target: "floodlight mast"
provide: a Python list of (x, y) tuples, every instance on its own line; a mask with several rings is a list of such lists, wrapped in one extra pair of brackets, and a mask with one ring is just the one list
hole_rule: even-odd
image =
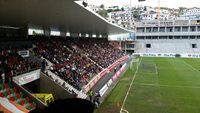
[[(128, 27), (130, 31), (129, 32), (129, 36), (131, 39), (131, 30), (133, 26), (132, 25), (132, 19), (134, 19), (132, 13), (132, 0), (130, 0), (129, 7), (129, 25), (130, 23), (129, 27)], [(125, 54), (126, 52), (126, 42), (127, 38), (124, 42), (125, 46)], [(138, 0), (138, 2), (143, 2), (147, 0), (145, 0)], [(161, 0), (159, 0), (159, 1), (160, 1)]]

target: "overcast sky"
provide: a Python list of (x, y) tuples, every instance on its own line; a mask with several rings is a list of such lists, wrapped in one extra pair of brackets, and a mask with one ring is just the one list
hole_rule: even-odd
[[(160, 0), (160, 6), (163, 7), (177, 8), (181, 6), (182, 7), (200, 7), (200, 0)], [(130, 2), (130, 0), (87, 0), (89, 4), (93, 4), (97, 5), (104, 4), (106, 6), (112, 6), (116, 5), (119, 6), (128, 5)], [(144, 2), (138, 2), (138, 0), (131, 0), (132, 6), (141, 5), (154, 6), (152, 7), (158, 6), (158, 0), (147, 0)]]

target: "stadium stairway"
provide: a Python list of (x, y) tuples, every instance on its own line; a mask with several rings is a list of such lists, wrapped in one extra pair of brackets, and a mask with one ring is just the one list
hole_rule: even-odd
[[(76, 93), (78, 98), (83, 98), (83, 99), (87, 98), (87, 95), (83, 93), (82, 89), (81, 91), (80, 91), (75, 88), (71, 85), (69, 84), (64, 80), (58, 76), (54, 74), (54, 73), (49, 70), (47, 70), (48, 75), (52, 77), (51, 78), (61, 86), (67, 91), (71, 94), (73, 94), (73, 92)], [(62, 85), (65, 81), (65, 86), (62, 86), (61, 83)]]
[(73, 52), (70, 48), (66, 47), (66, 48), (69, 52), (73, 53)]
[(50, 62), (50, 61), (43, 57), (41, 57), (41, 59), (45, 59), (46, 63), (47, 61), (47, 66), (45, 70), (46, 71), (54, 64)]
[(103, 70), (104, 68), (98, 64), (98, 63), (94, 61), (90, 58), (87, 56), (86, 55), (87, 58), (98, 66)]

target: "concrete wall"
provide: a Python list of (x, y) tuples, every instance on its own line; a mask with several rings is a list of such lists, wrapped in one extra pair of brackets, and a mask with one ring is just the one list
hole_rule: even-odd
[(38, 91), (41, 93), (52, 93), (54, 97), (54, 99), (61, 99), (70, 98), (74, 97), (70, 94), (63, 88), (51, 79), (45, 75), (41, 73), (40, 79), (37, 81), (38, 87)]
[[(174, 40), (167, 39), (151, 40), (145, 39), (147, 40), (137, 40), (136, 43), (137, 41), (136, 47), (137, 45), (136, 53), (199, 53), (200, 51), (200, 40), (192, 39), (172, 39)], [(196, 44), (197, 46), (197, 48), (192, 48), (192, 44)], [(151, 44), (151, 48), (147, 48), (146, 45), (147, 44)]]

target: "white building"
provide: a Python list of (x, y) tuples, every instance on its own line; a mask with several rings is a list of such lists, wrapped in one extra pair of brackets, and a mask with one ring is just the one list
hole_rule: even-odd
[[(145, 6), (143, 7), (142, 5), (140, 9), (139, 7), (141, 20), (153, 20), (157, 19), (158, 13), (158, 12), (157, 8), (149, 7), (150, 6)], [(175, 18), (175, 16), (171, 14), (171, 12), (167, 9), (160, 9), (160, 16), (159, 20), (170, 20)]]
[(123, 11), (112, 12), (108, 13), (108, 20), (111, 22), (123, 27), (129, 29), (133, 29), (131, 30), (135, 29), (135, 27), (134, 22), (135, 24), (134, 19), (132, 13), (130, 16), (130, 12), (127, 10)]
[(107, 10), (109, 9), (113, 10), (117, 10), (121, 8), (118, 6), (112, 6), (104, 8)]
[(200, 8), (195, 7), (193, 8), (186, 9), (183, 11), (183, 15), (180, 15), (180, 19), (188, 19), (193, 20), (200, 19)]
[(138, 53), (157, 53), (159, 54), (164, 53), (168, 53), (187, 54), (185, 53), (198, 54), (200, 51), (200, 24), (196, 24), (197, 21), (193, 20), (173, 20), (161, 21), (155, 20), (153, 21), (147, 21), (137, 22), (136, 25), (137, 26), (136, 33), (136, 37), (135, 52)]
[(97, 12), (102, 9), (98, 6), (94, 5), (88, 5), (88, 8), (94, 12)]

